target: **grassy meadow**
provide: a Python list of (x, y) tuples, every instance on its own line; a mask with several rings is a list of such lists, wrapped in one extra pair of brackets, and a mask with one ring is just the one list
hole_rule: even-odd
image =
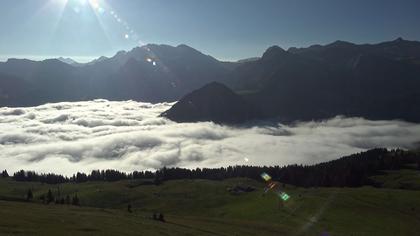
[[(160, 185), (150, 185), (141, 180), (129, 180), (114, 182), (93, 182), (52, 185), (30, 182), (17, 182), (9, 178), (0, 178), (0, 235), (324, 235), (416, 235), (420, 230), (420, 191), (384, 188), (363, 187), (359, 188), (298, 188), (288, 185), (284, 190), (292, 197), (284, 203), (272, 192), (263, 195), (264, 183), (244, 178), (238, 178), (221, 181), (199, 180), (179, 180), (167, 181)], [(57, 196), (75, 195), (79, 197), (81, 206), (54, 204), (44, 204), (38, 199), (41, 195), (47, 193), (49, 189)], [(255, 187), (255, 191), (247, 193), (233, 194), (226, 190), (237, 185)], [(387, 178), (381, 178), (385, 186), (396, 186), (395, 173), (390, 173)], [(165, 217), (165, 223), (150, 219), (154, 212), (163, 213)], [(403, 179), (407, 182), (407, 178), (417, 180), (416, 172), (406, 171)], [(30, 203), (24, 200), (28, 189), (32, 189), (34, 198)], [(129, 203), (132, 207), (132, 214), (126, 210)]]

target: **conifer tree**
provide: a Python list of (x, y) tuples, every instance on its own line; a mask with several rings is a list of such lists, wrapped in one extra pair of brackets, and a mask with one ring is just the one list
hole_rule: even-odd
[(51, 190), (49, 188), (49, 190), (47, 194), (47, 198), (46, 201), (47, 199), (47, 204), (48, 204), (54, 201), (54, 197)]
[(27, 201), (31, 201), (33, 198), (33, 194), (31, 189), (29, 189), (26, 196)]

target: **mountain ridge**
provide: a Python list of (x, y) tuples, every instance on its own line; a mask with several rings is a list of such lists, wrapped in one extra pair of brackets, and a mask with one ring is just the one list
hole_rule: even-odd
[[(285, 120), (305, 120), (326, 118), (337, 115), (360, 116), (371, 119), (400, 119), (416, 122), (420, 122), (420, 95), (416, 88), (420, 87), (420, 42), (400, 39), (376, 44), (355, 44), (343, 41), (337, 41), (324, 45), (315, 45), (304, 48), (291, 48), (285, 50), (278, 46), (269, 47), (260, 58), (238, 62), (222, 62), (191, 47), (181, 44), (177, 46), (150, 44), (127, 51), (120, 51), (110, 58), (102, 57), (92, 62), (77, 66), (66, 64), (57, 59), (40, 61), (12, 59), (0, 64), (0, 79), (4, 85), (0, 102), (0, 106), (27, 106), (38, 105), (48, 102), (73, 101), (100, 98), (111, 100), (135, 100), (149, 102), (176, 101), (209, 83), (216, 82), (225, 84), (253, 107), (258, 108), (265, 118), (280, 117)], [(14, 93), (23, 95), (17, 98)], [(15, 77), (16, 83), (10, 81)]]
[(366, 44), (359, 45), (342, 41), (337, 41), (323, 46), (317, 45), (306, 48), (285, 50), (277, 46), (269, 47), (259, 60), (242, 63), (229, 74), (226, 84), (235, 91), (249, 103), (261, 110), (265, 118), (279, 118), (284, 121), (323, 119), (330, 118), (338, 115), (363, 117), (369, 119), (400, 119), (413, 122), (420, 122), (420, 94), (417, 88), (420, 86), (420, 43), (398, 39), (393, 41), (370, 45)]
[[(4, 98), (0, 100), (0, 106), (26, 106), (39, 105), (46, 102), (72, 101), (99, 98), (103, 98), (111, 100), (136, 100), (150, 102), (176, 101), (183, 95), (212, 81), (220, 81), (224, 79), (230, 69), (214, 58), (186, 45), (179, 45), (175, 47), (167, 45), (148, 44), (144, 46), (134, 48), (129, 51), (120, 51), (110, 58), (101, 57), (91, 62), (77, 65), (67, 63), (57, 59), (49, 59), (41, 61), (35, 61), (24, 59), (12, 59), (0, 64), (0, 73), (22, 79), (27, 82), (23, 86), (30, 92), (19, 102)], [(129, 61), (133, 65), (132, 58), (137, 60), (137, 66), (146, 70), (144, 71), (126, 65)], [(67, 94), (71, 89), (73, 93), (66, 96), (56, 96), (52, 94)], [(6, 94), (12, 94), (14, 89), (10, 87)], [(69, 81), (73, 81), (70, 87), (63, 86)]]

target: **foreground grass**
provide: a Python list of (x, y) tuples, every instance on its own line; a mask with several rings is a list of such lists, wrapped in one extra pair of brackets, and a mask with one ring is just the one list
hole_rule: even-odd
[[(247, 179), (231, 179), (223, 181), (195, 180), (183, 180), (169, 181), (159, 186), (149, 185), (141, 185), (141, 181), (123, 181), (110, 183), (100, 182), (91, 182), (79, 184), (47, 185), (48, 184), (15, 182), (10, 179), (0, 179), (0, 198), (16, 200), (23, 197), (29, 188), (33, 189), (35, 199), (50, 189), (57, 195), (59, 191), (62, 195), (78, 193), (83, 207), (4, 201), (0, 201), (0, 212), (1, 216), (0, 223), (0, 234), (7, 235), (178, 235), (319, 235), (326, 231), (331, 235), (417, 235), (420, 230), (420, 191), (389, 189), (379, 189), (370, 187), (356, 188), (315, 188), (305, 189), (288, 186), (285, 190), (292, 198), (281, 205), (277, 196), (273, 192), (263, 196), (261, 183)], [(233, 196), (225, 189), (239, 184), (256, 187), (257, 191)], [(168, 222), (162, 223), (148, 219), (153, 212), (163, 212)], [(126, 210), (128, 204), (132, 204), (134, 212), (130, 214)]]

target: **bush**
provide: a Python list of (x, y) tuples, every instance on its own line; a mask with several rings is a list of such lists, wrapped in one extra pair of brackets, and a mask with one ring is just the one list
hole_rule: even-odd
[(5, 170), (3, 171), (1, 176), (4, 178), (10, 177), (9, 176), (9, 175), (7, 171), (8, 170)]

